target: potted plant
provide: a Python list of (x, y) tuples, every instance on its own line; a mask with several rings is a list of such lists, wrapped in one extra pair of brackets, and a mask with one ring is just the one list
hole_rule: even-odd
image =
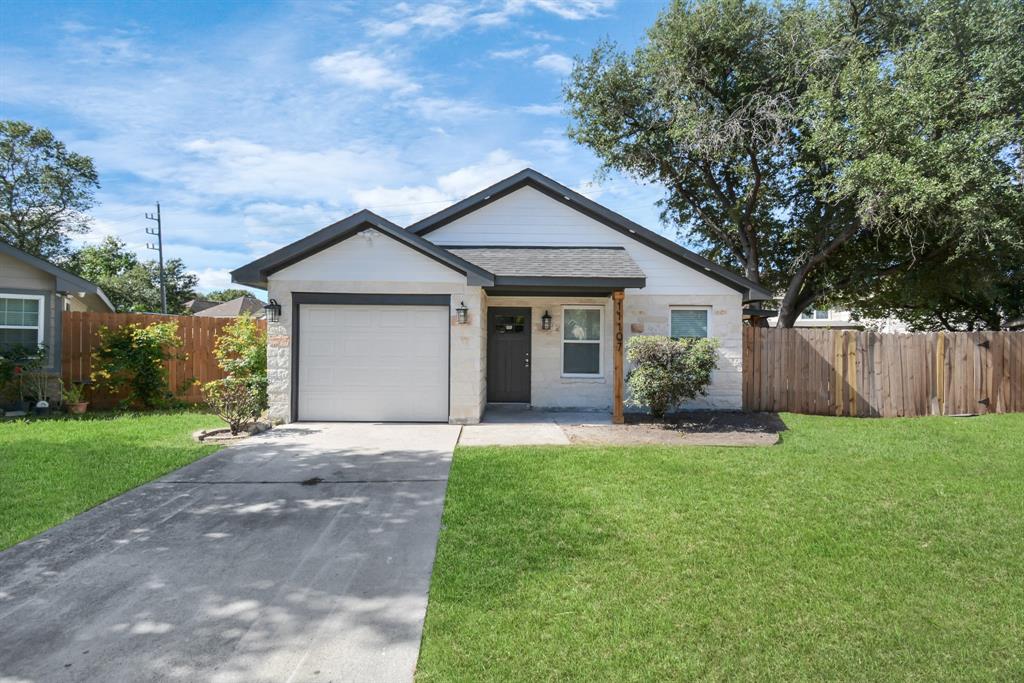
[(62, 398), (69, 413), (79, 415), (84, 414), (88, 406), (88, 402), (84, 400), (84, 384), (72, 382), (69, 386), (65, 386), (62, 381), (61, 388)]

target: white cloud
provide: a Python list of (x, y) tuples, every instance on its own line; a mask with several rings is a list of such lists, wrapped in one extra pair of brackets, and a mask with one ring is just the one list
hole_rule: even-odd
[(357, 50), (348, 50), (320, 57), (313, 62), (313, 68), (327, 78), (337, 82), (364, 90), (379, 91), (393, 91), (402, 94), (418, 91), (421, 87), (398, 68), (373, 55)]
[(560, 115), (563, 110), (563, 105), (559, 104), (544, 105), (540, 104), (532, 104), (517, 107), (516, 111), (527, 114), (541, 116), (551, 116)]
[(433, 121), (444, 120), (453, 120), (484, 116), (493, 113), (492, 109), (473, 101), (442, 97), (417, 97), (406, 104), (425, 118)]
[(529, 166), (528, 162), (515, 157), (503, 149), (496, 149), (488, 154), (484, 160), (478, 163), (464, 167), (450, 173), (440, 176), (437, 183), (440, 188), (451, 196), (460, 199), (464, 198), (484, 188)]
[(493, 26), (505, 24), (513, 17), (523, 15), (534, 9), (550, 13), (563, 19), (577, 21), (601, 17), (616, 4), (617, 0), (505, 0), (504, 4), (499, 10), (480, 13), (473, 18), (475, 23), (484, 26)]
[(378, 37), (399, 37), (405, 35), (415, 28), (421, 28), (443, 34), (454, 32), (464, 25), (465, 10), (458, 4), (433, 3), (415, 7), (403, 2), (393, 8), (398, 17), (390, 21), (372, 20), (367, 23), (367, 31), (370, 35)]
[(371, 182), (378, 178), (393, 177), (404, 170), (396, 159), (396, 153), (386, 147), (354, 145), (347, 148), (330, 148), (314, 151), (279, 149), (238, 138), (196, 139), (185, 143), (181, 148), (190, 154), (190, 159), (171, 170), (191, 191), (207, 195), (278, 198), (335, 202), (344, 197), (352, 183)]
[(488, 56), (493, 59), (521, 59), (526, 57), (533, 53), (536, 48), (530, 47), (525, 47), (523, 48), (504, 50), (493, 50), (488, 52)]
[(534, 61), (534, 65), (539, 68), (550, 71), (561, 76), (565, 76), (571, 73), (574, 63), (572, 59), (564, 55), (555, 53), (551, 53), (542, 56)]

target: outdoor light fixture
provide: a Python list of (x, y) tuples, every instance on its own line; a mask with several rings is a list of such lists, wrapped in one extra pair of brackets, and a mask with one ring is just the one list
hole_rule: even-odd
[(463, 301), (460, 302), (460, 306), (456, 308), (457, 318), (458, 324), (466, 324), (468, 321), (468, 309)]
[(266, 315), (269, 322), (279, 322), (281, 311), (281, 305), (274, 299), (270, 299), (268, 303), (263, 307), (266, 312)]
[(541, 318), (542, 324), (542, 330), (551, 330), (551, 325), (552, 319), (548, 311), (546, 311)]

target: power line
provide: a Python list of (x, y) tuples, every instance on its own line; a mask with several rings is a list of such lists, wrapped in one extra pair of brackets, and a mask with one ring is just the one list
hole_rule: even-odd
[(158, 201), (156, 204), (156, 214), (145, 213), (145, 218), (155, 222), (157, 226), (155, 230), (151, 228), (146, 228), (146, 234), (157, 236), (157, 245), (147, 242), (147, 249), (158, 250), (161, 300), (161, 312), (167, 315), (167, 310), (166, 289), (164, 271), (164, 264), (162, 246), (162, 226), (160, 206)]

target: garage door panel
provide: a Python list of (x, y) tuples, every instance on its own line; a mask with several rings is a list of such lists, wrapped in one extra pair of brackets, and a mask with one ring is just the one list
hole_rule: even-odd
[(298, 417), (303, 420), (399, 421), (448, 421), (449, 313), (445, 306), (391, 306), (305, 305), (300, 306)]

